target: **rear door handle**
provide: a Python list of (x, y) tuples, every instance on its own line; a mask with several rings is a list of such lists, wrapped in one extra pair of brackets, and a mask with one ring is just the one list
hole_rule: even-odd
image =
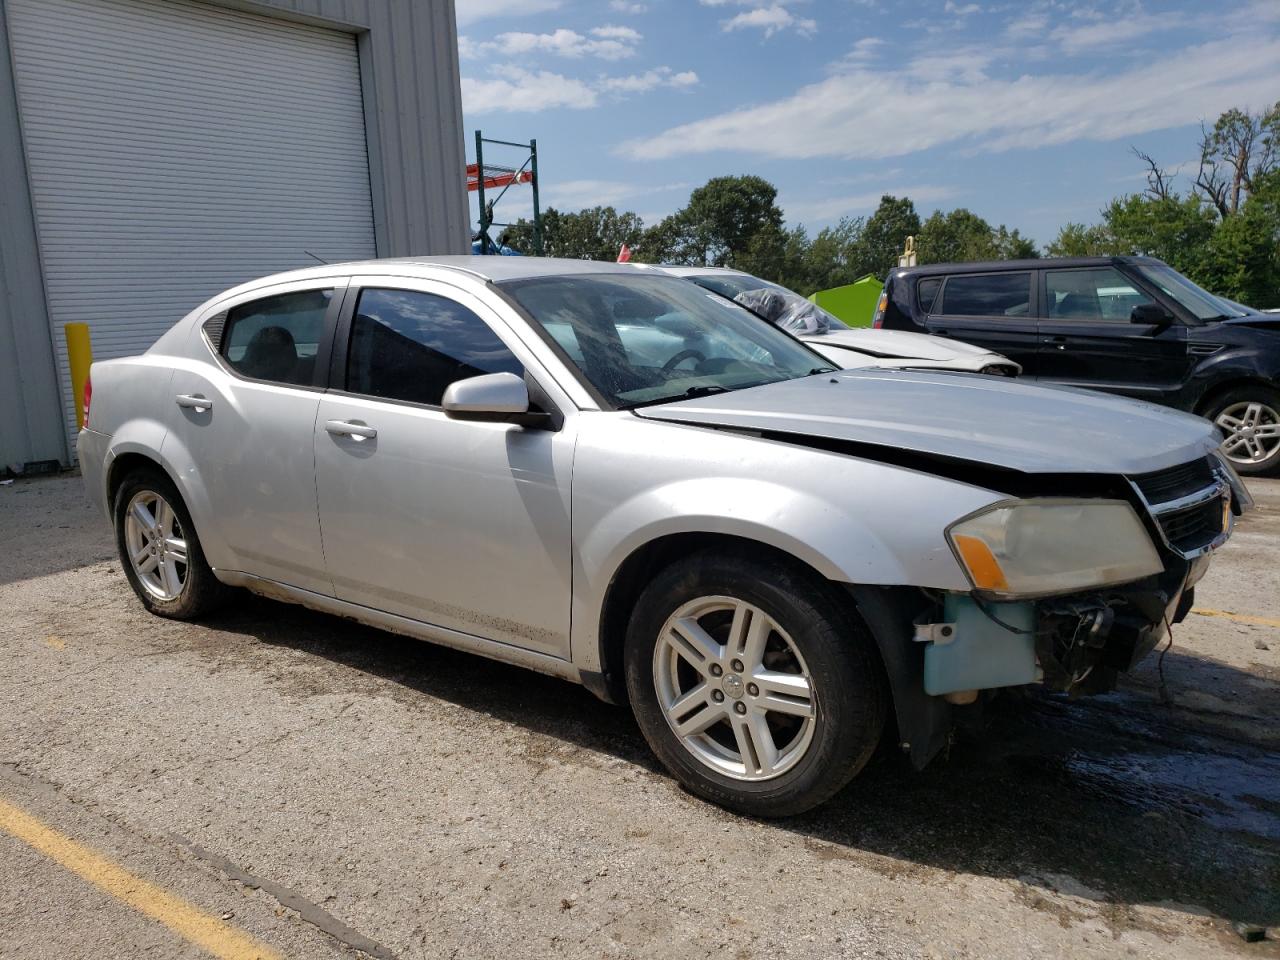
[(201, 395), (192, 395), (180, 394), (175, 397), (176, 404), (183, 408), (193, 409), (197, 411), (210, 410), (212, 407), (212, 401)]
[(1067, 338), (1064, 336), (1055, 336), (1045, 338), (1045, 342), (1055, 346), (1061, 350), (1065, 350), (1067, 343)]
[(325, 422), (325, 430), (333, 436), (346, 436), (358, 441), (375, 438), (377, 434), (376, 428), (354, 421), (329, 420)]

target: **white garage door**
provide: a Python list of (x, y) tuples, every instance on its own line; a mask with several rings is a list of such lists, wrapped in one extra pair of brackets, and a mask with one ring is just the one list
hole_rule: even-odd
[(70, 321), (90, 324), (95, 360), (141, 352), (198, 302), (228, 286), (274, 271), (315, 263), (308, 252), (329, 261), (375, 256), (366, 142), (355, 42), (350, 34), (179, 0), (6, 0), (15, 73), (50, 312), (70, 433), (75, 426), (62, 326)]

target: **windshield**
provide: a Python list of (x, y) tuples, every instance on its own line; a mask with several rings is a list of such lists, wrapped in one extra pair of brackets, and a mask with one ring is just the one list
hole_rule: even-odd
[(611, 406), (622, 409), (762, 385), (835, 369), (828, 361), (742, 307), (675, 277), (621, 274), (540, 278), (508, 282), (500, 285), (565, 352), (582, 375)]
[(1145, 277), (1201, 320), (1215, 320), (1248, 315), (1238, 305), (1207, 292), (1176, 271), (1164, 264), (1153, 265), (1141, 264), (1137, 267)]
[[(791, 290), (749, 275), (718, 273), (688, 276), (694, 283), (730, 299), (734, 299), (784, 329), (797, 334), (820, 334), (847, 328), (838, 318)], [(781, 298), (780, 304), (764, 293), (771, 292)]]

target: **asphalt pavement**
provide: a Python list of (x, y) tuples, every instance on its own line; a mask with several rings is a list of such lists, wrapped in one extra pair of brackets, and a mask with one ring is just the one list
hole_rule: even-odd
[(185, 957), (793, 957), (1280, 957), (1280, 941), (1245, 942), (1233, 924), (1280, 925), (1280, 497), (1280, 480), (1250, 483), (1260, 506), (1219, 554), (1170, 650), (1150, 660), (1113, 695), (1081, 701), (1036, 695), (1004, 703), (921, 774), (887, 754), (826, 808), (786, 822), (757, 822), (732, 815), (685, 795), (652, 759), (628, 713), (563, 682), (246, 594), (213, 620), (187, 625), (146, 615), (119, 572), (107, 523), (85, 505), (76, 476), (0, 486), (0, 958)]

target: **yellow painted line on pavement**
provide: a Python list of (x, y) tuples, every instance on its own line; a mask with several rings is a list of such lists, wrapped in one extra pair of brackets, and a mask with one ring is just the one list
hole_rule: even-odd
[(1269, 618), (1238, 614), (1232, 612), (1209, 609), (1195, 608), (1192, 613), (1202, 616), (1219, 618), (1247, 624), (1280, 628), (1280, 619)]
[(61, 834), (22, 810), (0, 799), (0, 830), (20, 840), (71, 872), (137, 911), (157, 921), (220, 960), (280, 960), (280, 955), (245, 934), (157, 886), (133, 875), (91, 849)]

